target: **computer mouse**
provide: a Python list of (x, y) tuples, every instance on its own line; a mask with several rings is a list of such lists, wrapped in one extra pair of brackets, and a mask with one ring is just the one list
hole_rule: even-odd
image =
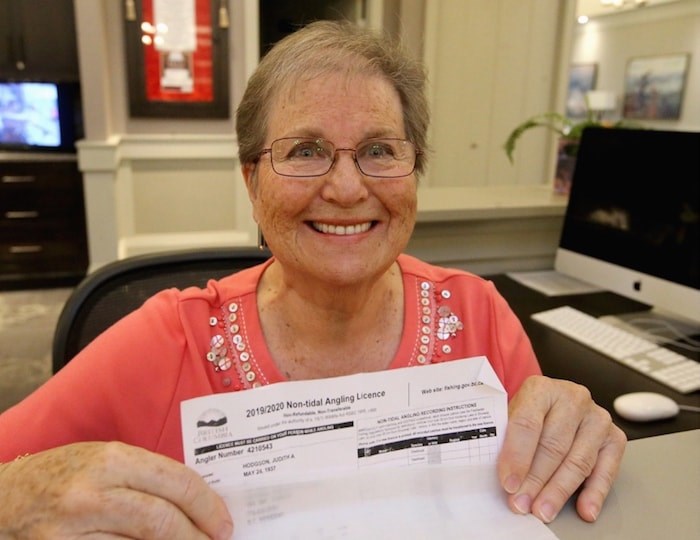
[(634, 392), (618, 396), (613, 403), (614, 410), (623, 418), (631, 421), (642, 422), (646, 422), (670, 418), (675, 416), (679, 413), (680, 407), (674, 400), (662, 394), (651, 392)]

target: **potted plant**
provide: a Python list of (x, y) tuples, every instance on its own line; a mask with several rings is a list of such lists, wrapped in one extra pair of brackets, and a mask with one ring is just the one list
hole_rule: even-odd
[(519, 124), (510, 134), (503, 146), (509, 160), (513, 164), (513, 155), (516, 143), (523, 133), (534, 127), (544, 127), (558, 133), (559, 139), (554, 186), (554, 190), (559, 193), (568, 193), (574, 168), (577, 151), (582, 132), (586, 127), (602, 125), (600, 121), (596, 120), (590, 110), (583, 120), (575, 121), (559, 113), (551, 112), (536, 115)]
[(559, 113), (554, 112), (550, 112), (533, 116), (520, 124), (512, 131), (503, 146), (509, 160), (513, 163), (513, 154), (515, 147), (517, 141), (525, 131), (535, 127), (544, 127), (552, 130), (559, 134), (560, 138), (567, 141), (568, 151), (573, 155), (575, 155), (582, 132), (586, 127), (603, 125), (600, 121), (596, 120), (590, 112), (585, 119), (577, 122)]
[(557, 193), (568, 193), (575, 164), (576, 155), (583, 130), (588, 127), (608, 127), (615, 128), (624, 126), (622, 121), (611, 122), (603, 121), (599, 115), (587, 107), (586, 116), (581, 119), (572, 119), (556, 112), (549, 112), (536, 115), (526, 120), (513, 129), (502, 147), (512, 164), (516, 143), (523, 134), (531, 128), (542, 127), (552, 130), (559, 135), (558, 155), (554, 188)]

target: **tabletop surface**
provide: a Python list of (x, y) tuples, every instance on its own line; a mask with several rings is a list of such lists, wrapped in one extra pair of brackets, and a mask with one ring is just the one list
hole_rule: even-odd
[(549, 527), (562, 540), (611, 540), (632, 539), (636, 540), (657, 539), (681, 540), (700, 538), (700, 429), (630, 441), (628, 445), (618, 477), (597, 521), (589, 525), (578, 517), (571, 500)]

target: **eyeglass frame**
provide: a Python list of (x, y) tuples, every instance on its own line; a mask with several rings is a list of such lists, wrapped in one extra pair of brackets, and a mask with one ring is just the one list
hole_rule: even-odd
[[(373, 178), (389, 179), (406, 177), (412, 174), (416, 169), (418, 156), (424, 153), (410, 140), (396, 137), (376, 137), (367, 139), (361, 142), (360, 146), (373, 141), (400, 141), (410, 144), (414, 150), (413, 164), (411, 169), (408, 173), (392, 176), (380, 176), (366, 173), (361, 167), (357, 158), (357, 148), (338, 148), (329, 140), (318, 137), (282, 137), (271, 141), (270, 147), (262, 149), (257, 155), (253, 162), (257, 164), (260, 160), (263, 154), (270, 154), (271, 159), (270, 162), (273, 170), (277, 175), (293, 178), (316, 178), (324, 175), (331, 171), (337, 159), (337, 155), (339, 151), (349, 151), (353, 153), (352, 158), (358, 170), (364, 175)], [(272, 155), (272, 146), (279, 141), (290, 140), (298, 139), (317, 142), (320, 141), (330, 144), (334, 151), (332, 159), (326, 171), (318, 174), (293, 175), (278, 172), (275, 166), (275, 161)]]

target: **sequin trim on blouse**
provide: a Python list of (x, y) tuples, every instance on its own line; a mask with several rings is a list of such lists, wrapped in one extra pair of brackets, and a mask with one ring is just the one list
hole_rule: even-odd
[[(223, 386), (236, 390), (258, 387), (268, 382), (258, 365), (249, 344), (245, 330), (244, 311), (241, 306), (241, 300), (237, 299), (221, 306), (219, 315), (210, 315), (209, 322), (212, 331), (206, 360), (217, 374), (221, 374)], [(417, 282), (418, 304), (418, 322), (415, 347), (407, 365), (424, 364), (444, 360), (443, 356), (452, 353), (451, 341), (455, 340), (465, 326), (449, 305), (452, 294), (448, 289), (439, 289), (434, 282), (423, 280)]]
[(452, 353), (452, 347), (449, 342), (457, 338), (458, 334), (464, 327), (462, 322), (449, 306), (449, 302), (452, 296), (451, 292), (447, 289), (439, 289), (434, 282), (423, 280), (418, 282), (418, 316), (420, 323), (418, 329), (417, 346), (411, 359), (409, 365), (430, 363), (443, 360), (442, 356)]
[[(222, 384), (227, 387), (233, 385), (233, 389), (238, 390), (257, 387), (268, 382), (260, 370), (250, 349), (245, 329), (245, 321), (243, 311), (240, 307), (240, 301), (233, 301), (222, 306), (220, 315), (210, 317), (209, 324), (214, 332), (210, 341), (210, 347), (205, 359), (210, 362), (215, 372), (223, 372)], [(235, 381), (231, 379), (235, 376)]]

